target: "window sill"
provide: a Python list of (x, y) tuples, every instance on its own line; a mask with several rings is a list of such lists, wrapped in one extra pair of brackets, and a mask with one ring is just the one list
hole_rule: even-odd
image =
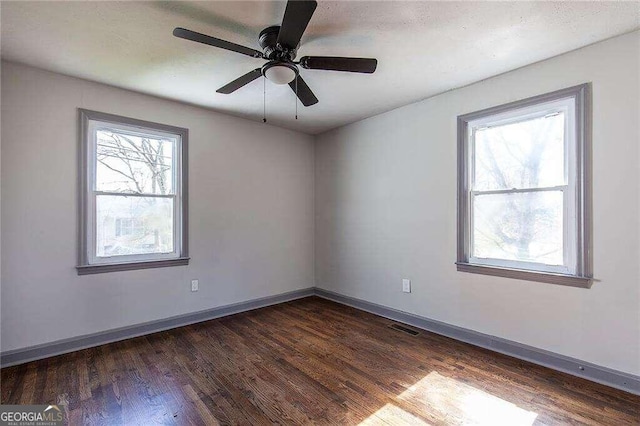
[(593, 280), (592, 278), (571, 275), (523, 270), (473, 264), (461, 262), (456, 262), (458, 271), (516, 279), (541, 282), (569, 286), (584, 288), (590, 288)]
[(178, 266), (184, 266), (189, 264), (190, 257), (180, 257), (182, 258), (145, 261), (110, 264), (100, 264), (76, 266), (78, 276), (79, 275), (83, 275), (132, 270)]

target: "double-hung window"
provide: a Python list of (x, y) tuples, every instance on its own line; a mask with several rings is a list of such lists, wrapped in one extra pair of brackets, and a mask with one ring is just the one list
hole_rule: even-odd
[(532, 98), (458, 117), (459, 146), (458, 219), (458, 270), (462, 271), (586, 287), (590, 284), (591, 268), (590, 261), (589, 186), (587, 97), (589, 86), (585, 84)]
[(83, 274), (188, 264), (187, 245), (187, 129), (153, 123), (92, 111), (80, 110), (81, 143), (80, 148), (80, 201), (81, 205), (79, 257), (78, 273)]

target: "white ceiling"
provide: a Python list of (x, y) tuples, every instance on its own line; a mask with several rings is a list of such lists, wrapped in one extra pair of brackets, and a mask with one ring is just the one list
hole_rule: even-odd
[[(308, 108), (299, 105), (299, 120), (294, 119), (294, 95), (288, 86), (277, 86), (267, 82), (267, 117), (270, 123), (315, 134), (596, 42), (640, 27), (639, 2), (368, 2), (354, 1), (332, 2), (321, 0), (302, 41), (298, 56), (318, 55), (374, 57), (379, 60), (377, 72), (373, 75), (307, 70), (300, 71), (321, 102)], [(217, 94), (215, 90), (239, 76), (263, 64), (261, 60), (172, 37), (173, 28), (179, 26), (258, 49), (257, 36), (262, 28), (280, 23), (286, 2), (158, 2), (5, 2), (1, 2), (1, 54), (4, 59), (137, 91), (177, 100), (260, 121), (263, 108), (263, 83), (258, 80), (230, 95)]]

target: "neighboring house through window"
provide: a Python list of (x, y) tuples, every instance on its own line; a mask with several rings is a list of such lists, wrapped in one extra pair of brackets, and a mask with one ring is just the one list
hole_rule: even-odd
[(187, 247), (187, 163), (186, 150), (188, 134), (187, 129), (146, 122), (93, 111), (80, 110), (81, 132), (81, 150), (80, 191), (82, 213), (81, 218), (80, 262), (77, 268), (79, 274), (188, 264)]
[(458, 117), (459, 158), (458, 211), (458, 270), (462, 271), (585, 287), (590, 285), (591, 269), (590, 254), (589, 185), (590, 181), (587, 100), (589, 86), (585, 84), (567, 89)]
[(144, 220), (137, 218), (117, 218), (115, 221), (115, 237), (134, 236), (145, 235), (144, 228)]

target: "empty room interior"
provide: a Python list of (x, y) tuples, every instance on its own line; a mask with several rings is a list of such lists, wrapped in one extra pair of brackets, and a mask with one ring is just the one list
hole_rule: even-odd
[(640, 425), (640, 1), (289, 1), (1, 1), (0, 278), (0, 425), (227, 425), (298, 424), (351, 425)]

